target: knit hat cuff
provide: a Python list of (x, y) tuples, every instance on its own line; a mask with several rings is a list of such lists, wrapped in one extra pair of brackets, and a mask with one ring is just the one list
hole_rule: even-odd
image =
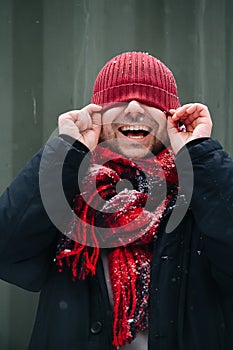
[(140, 83), (128, 83), (130, 84), (125, 84), (109, 87), (93, 94), (92, 99), (92, 103), (104, 105), (103, 104), (122, 102), (128, 102), (132, 100), (136, 100), (142, 103), (159, 109), (167, 112), (172, 108), (177, 109), (180, 105), (178, 96), (167, 91), (159, 87)]

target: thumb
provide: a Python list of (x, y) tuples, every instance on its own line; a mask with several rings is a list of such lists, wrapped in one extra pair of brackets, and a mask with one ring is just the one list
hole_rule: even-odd
[(92, 127), (93, 129), (96, 133), (100, 133), (102, 124), (101, 121), (101, 112), (94, 112), (92, 115)]
[(174, 153), (177, 154), (179, 150), (183, 147), (184, 143), (184, 141), (182, 137), (182, 132), (180, 132), (177, 122), (173, 120), (171, 116), (169, 116), (167, 120), (167, 131), (171, 146)]
[(178, 129), (177, 122), (174, 121), (171, 116), (168, 116), (167, 121), (167, 131), (169, 138), (173, 138), (179, 131)]

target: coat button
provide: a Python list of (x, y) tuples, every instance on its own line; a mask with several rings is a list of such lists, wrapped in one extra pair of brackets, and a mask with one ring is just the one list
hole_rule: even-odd
[(101, 322), (99, 321), (97, 321), (93, 323), (90, 330), (92, 334), (99, 334), (101, 331), (103, 326)]

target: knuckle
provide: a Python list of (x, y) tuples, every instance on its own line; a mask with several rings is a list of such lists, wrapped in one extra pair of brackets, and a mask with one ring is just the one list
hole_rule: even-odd
[(66, 119), (67, 118), (63, 115), (60, 115), (58, 118), (58, 123), (59, 125), (64, 124), (64, 123)]
[(58, 116), (58, 120), (60, 120), (64, 119), (65, 115), (66, 114), (62, 114)]

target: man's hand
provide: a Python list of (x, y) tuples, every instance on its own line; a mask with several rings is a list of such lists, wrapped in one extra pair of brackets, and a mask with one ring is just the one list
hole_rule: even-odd
[(94, 104), (90, 104), (79, 110), (73, 110), (65, 113), (59, 116), (58, 121), (59, 134), (65, 134), (70, 136), (78, 140), (88, 147), (91, 151), (94, 150), (98, 142), (101, 129), (101, 111), (102, 107), (98, 105)]
[[(171, 144), (171, 146), (175, 154), (186, 144), (190, 141), (199, 138), (206, 137), (210, 137), (212, 128), (212, 122), (210, 114), (208, 109), (205, 105), (198, 103), (190, 103), (182, 106), (177, 109), (172, 109), (168, 112), (172, 115), (168, 117), (167, 129)], [(178, 125), (183, 124), (183, 128)]]

